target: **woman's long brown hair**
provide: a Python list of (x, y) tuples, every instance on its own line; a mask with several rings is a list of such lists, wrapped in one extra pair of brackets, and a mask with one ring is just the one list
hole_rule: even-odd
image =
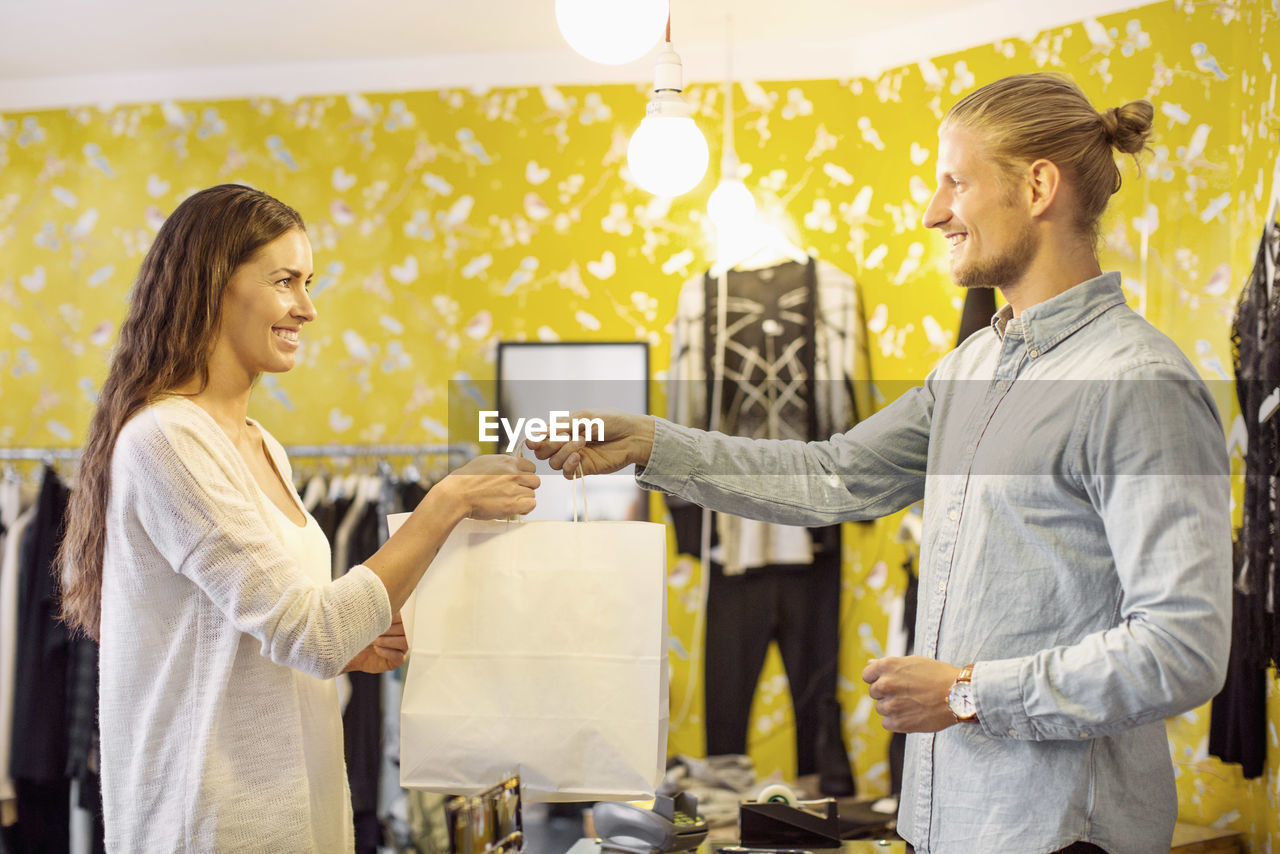
[(160, 396), (198, 375), (202, 389), (208, 382), (208, 358), (215, 341), (225, 287), (234, 270), (252, 257), (258, 249), (289, 231), (306, 229), (297, 211), (259, 190), (227, 183), (201, 191), (184, 200), (163, 223), (142, 264), (97, 403), (68, 508), (66, 532), (56, 558), (61, 581), (61, 617), (72, 628), (99, 641), (107, 509), (111, 490), (111, 462), (118, 434), (131, 417)]

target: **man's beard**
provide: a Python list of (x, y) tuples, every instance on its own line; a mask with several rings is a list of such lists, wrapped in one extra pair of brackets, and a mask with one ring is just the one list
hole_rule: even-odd
[(956, 284), (963, 287), (985, 287), (1004, 288), (1020, 280), (1030, 264), (1038, 249), (1039, 237), (1032, 223), (1028, 221), (1022, 233), (1012, 244), (1010, 249), (998, 257), (983, 259), (953, 268), (953, 278)]

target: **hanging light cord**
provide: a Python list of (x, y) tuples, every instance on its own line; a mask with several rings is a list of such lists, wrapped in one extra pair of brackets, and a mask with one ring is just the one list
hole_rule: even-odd
[[(711, 571), (711, 537), (713, 517), (710, 509), (704, 506), (701, 512), (699, 560), (700, 567), (699, 592), (690, 647), (689, 668), (685, 694), (679, 711), (671, 717), (670, 727), (675, 730), (682, 725), (691, 711), (695, 696), (698, 692), (705, 649), (705, 626)], [(716, 278), (717, 289), (714, 352), (712, 363), (712, 385), (708, 416), (708, 430), (719, 431), (722, 405), (726, 355), (728, 267), (720, 270)], [(727, 71), (725, 119), (726, 149), (722, 150), (722, 178), (724, 173), (725, 150), (732, 150), (733, 140), (731, 99), (732, 93), (732, 70), (730, 64)], [(668, 42), (670, 39), (670, 14), (668, 20)], [(736, 152), (733, 157), (736, 178)], [(730, 42), (730, 63), (732, 51)]]
[[(723, 87), (724, 102), (723, 134), (721, 156), (721, 179), (728, 177), (737, 178), (739, 165), (735, 147), (733, 97), (733, 67), (732, 63), (733, 49), (732, 35), (729, 16), (726, 16), (726, 28), (729, 32), (726, 54), (726, 76)], [(727, 174), (732, 169), (732, 175)]]

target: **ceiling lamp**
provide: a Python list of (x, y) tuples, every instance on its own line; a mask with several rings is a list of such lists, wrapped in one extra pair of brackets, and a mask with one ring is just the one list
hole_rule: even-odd
[(707, 212), (717, 231), (718, 238), (723, 245), (733, 232), (748, 232), (755, 221), (756, 204), (752, 195), (739, 176), (740, 166), (734, 146), (733, 82), (731, 72), (727, 77), (723, 86), (724, 100), (724, 125), (722, 139), (720, 181), (709, 197), (707, 204)]
[(721, 180), (708, 199), (707, 212), (718, 232), (722, 233), (751, 225), (755, 222), (756, 207), (755, 200), (743, 181), (734, 175), (722, 174)]
[(646, 109), (646, 115), (630, 140), (627, 152), (628, 167), (636, 184), (657, 196), (668, 197), (681, 195), (696, 186), (704, 176), (709, 162), (709, 150), (706, 140), (691, 117), (691, 109), (682, 99), (682, 62), (671, 46), (668, 26), (667, 41), (655, 67), (654, 88)]
[(634, 61), (646, 55), (661, 38), (669, 13), (669, 0), (556, 0), (555, 8), (557, 23), (568, 44), (578, 53), (595, 62), (614, 65)]

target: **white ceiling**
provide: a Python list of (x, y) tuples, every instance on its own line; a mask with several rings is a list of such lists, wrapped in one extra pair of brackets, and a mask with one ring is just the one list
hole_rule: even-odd
[[(88, 103), (333, 92), (554, 83), (641, 82), (650, 76), (651, 57), (622, 66), (600, 66), (581, 58), (565, 45), (554, 22), (554, 0), (97, 0), (0, 0), (0, 109), (17, 110)], [(769, 79), (841, 78), (864, 75), (1004, 37), (1032, 35), (1044, 29), (1144, 4), (1131, 0), (680, 0), (672, 0), (672, 38), (690, 80), (720, 80), (731, 66), (736, 78)]]

